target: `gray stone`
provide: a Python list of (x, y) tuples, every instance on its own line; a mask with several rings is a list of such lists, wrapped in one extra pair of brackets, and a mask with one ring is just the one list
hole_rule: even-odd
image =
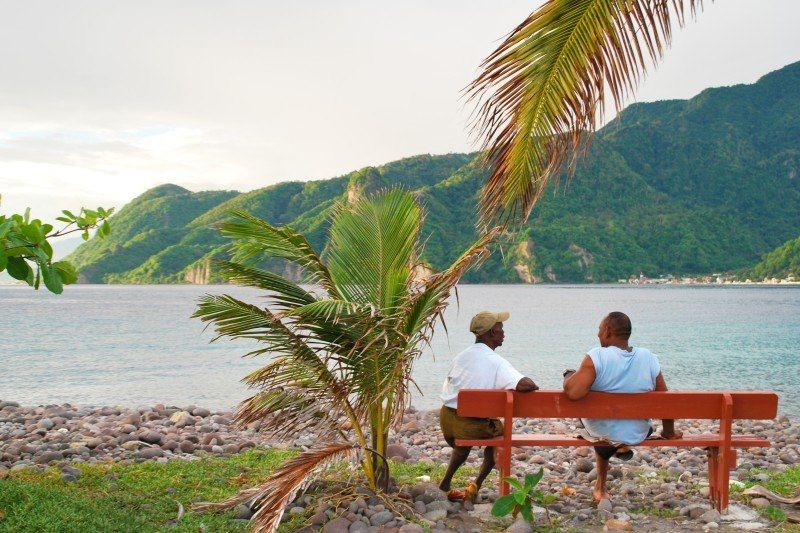
[(38, 422), (37, 427), (49, 430), (53, 428), (55, 424), (54, 423), (50, 418), (43, 418)]
[[(370, 523), (374, 526), (378, 526), (383, 525), (393, 520), (394, 516), (392, 512), (387, 510), (383, 510), (376, 513), (370, 518)], [(445, 514), (446, 517), (446, 511)]]
[(413, 523), (409, 523), (404, 525), (399, 528), (399, 533), (424, 533), (424, 529), (420, 525)]
[(413, 506), (415, 511), (419, 514), (423, 514), (427, 512), (427, 507), (426, 505), (423, 501), (419, 500), (414, 502)]
[(768, 499), (764, 498), (755, 498), (750, 502), (753, 507), (758, 508), (765, 508), (770, 506), (770, 502)]
[(698, 517), (699, 521), (705, 523), (714, 522), (719, 523), (721, 520), (721, 516), (719, 512), (714, 509), (710, 509)]
[(340, 517), (326, 523), (322, 529), (322, 533), (348, 533), (350, 529), (351, 522), (345, 518)]
[(505, 531), (509, 533), (532, 533), (533, 530), (530, 524), (524, 520), (520, 516), (512, 525), (508, 527)]
[(352, 533), (365, 532), (370, 530), (370, 526), (359, 520), (355, 520), (349, 527), (349, 532)]
[(430, 522), (435, 522), (439, 520), (442, 520), (447, 517), (447, 511), (443, 509), (433, 510), (434, 511), (427, 512), (423, 515), (425, 519), (432, 521)]
[(207, 417), (211, 414), (209, 410), (201, 407), (196, 407), (190, 412), (194, 416), (203, 417)]
[(145, 459), (151, 459), (164, 456), (164, 452), (160, 448), (152, 447), (148, 447), (138, 452), (138, 457)]
[(398, 444), (389, 444), (386, 449), (386, 455), (389, 457), (400, 457), (404, 459), (409, 459), (410, 455), (406, 447), (402, 445)]
[(247, 505), (243, 504), (238, 504), (234, 509), (236, 519), (248, 520), (252, 517), (253, 513), (251, 509)]
[(444, 500), (436, 500), (438, 501), (433, 501), (425, 505), (426, 509), (426, 512), (443, 509), (443, 510), (447, 511), (451, 509), (451, 502)]
[(580, 458), (575, 462), (575, 467), (578, 472), (588, 473), (592, 471), (594, 467), (593, 461), (587, 458)]
[(597, 507), (598, 511), (604, 511), (610, 513), (611, 513), (613, 509), (613, 505), (611, 501), (608, 499), (603, 499), (599, 502)]
[(151, 444), (159, 444), (163, 438), (162, 434), (155, 431), (147, 431), (140, 436), (138, 440)]
[(54, 461), (63, 460), (63, 453), (59, 451), (46, 451), (33, 461), (37, 464), (47, 464)]

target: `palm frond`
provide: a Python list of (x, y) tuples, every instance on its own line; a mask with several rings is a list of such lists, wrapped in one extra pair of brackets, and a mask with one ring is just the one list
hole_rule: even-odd
[(405, 316), (404, 331), (414, 343), (422, 337), (424, 341), (432, 327), (436, 317), (442, 313), (447, 304), (447, 300), (452, 289), (469, 269), (477, 266), (489, 256), (489, 246), (504, 229), (499, 226), (486, 232), (447, 269), (428, 278), (423, 288), (412, 295), (408, 311)]
[(353, 205), (339, 205), (331, 226), (327, 255), (330, 272), (344, 298), (353, 302), (370, 303), (383, 310), (390, 308), (396, 301), (397, 295), (403, 292), (410, 273), (410, 258), (415, 256), (422, 219), (421, 210), (411, 194), (401, 190), (395, 189), (371, 198), (362, 198)]
[(264, 484), (241, 492), (233, 497), (218, 503), (201, 502), (193, 505), (192, 509), (199, 512), (211, 510), (223, 511), (231, 509), (239, 504), (252, 501), (251, 507), (256, 510), (252, 518), (254, 525), (252, 532), (257, 533), (274, 533), (278, 528), (286, 505), (309, 480), (310, 476), (334, 461), (351, 458), (359, 449), (348, 443), (330, 443), (319, 448), (302, 453), (291, 459), (271, 475)]
[(684, 25), (684, 9), (687, 4), (693, 13), (702, 6), (702, 0), (549, 0), (520, 24), (482, 64), (482, 71), (468, 88), (468, 94), (478, 102), (476, 126), (484, 138), (484, 147), (491, 174), (482, 192), (481, 215), (484, 223), (497, 218), (506, 221), (526, 219), (551, 178), (568, 158), (570, 171), (603, 113), (608, 90), (617, 109), (621, 109), (628, 94), (632, 92), (649, 64), (658, 60), (671, 39), (673, 21)]
[(269, 291), (271, 300), (278, 304), (283, 308), (289, 309), (310, 304), (316, 301), (315, 297), (310, 293), (295, 283), (284, 278), (272, 272), (247, 264), (221, 260), (216, 262), (217, 270), (226, 280), (239, 285), (254, 287)]
[(232, 260), (236, 263), (268, 257), (281, 258), (296, 264), (301, 267), (309, 283), (319, 285), (326, 290), (331, 297), (336, 297), (338, 293), (326, 267), (303, 235), (287, 226), (276, 227), (263, 220), (244, 211), (232, 211), (230, 220), (219, 225), (220, 231), (225, 235), (234, 239)]

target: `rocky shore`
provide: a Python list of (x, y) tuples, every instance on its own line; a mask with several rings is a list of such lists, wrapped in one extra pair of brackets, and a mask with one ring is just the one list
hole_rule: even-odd
[[(259, 423), (238, 429), (230, 411), (212, 412), (201, 407), (153, 405), (135, 408), (56, 405), (25, 407), (11, 401), (0, 401), (0, 480), (18, 469), (58, 467), (66, 483), (80, 474), (69, 463), (80, 462), (190, 460), (201, 454), (231, 455), (253, 447), (285, 447), (308, 448), (315, 443), (315, 435), (302, 435), (290, 443), (271, 442), (259, 434)], [(515, 448), (513, 470), (516, 475), (545, 469), (541, 490), (557, 497), (546, 509), (536, 508), (537, 519), (545, 523), (552, 520), (564, 527), (581, 529), (704, 530), (720, 528), (769, 529), (770, 521), (753, 510), (770, 504), (761, 498), (734, 503), (727, 515), (721, 516), (708, 505), (705, 450), (697, 448), (640, 448), (635, 458), (625, 464), (612, 459), (609, 488), (613, 499), (596, 504), (591, 497), (591, 482), (595, 476), (592, 448), (572, 449), (548, 448)], [(287, 517), (302, 513), (311, 514), (311, 530), (323, 529), (326, 533), (354, 531), (421, 531), (408, 515), (389, 507), (364, 488), (361, 497), (337, 508), (303, 494), (287, 508)], [(420, 480), (416, 485), (400, 488), (417, 520), (430, 525), (433, 531), (484, 531), (490, 518), (491, 503), (498, 497), (493, 477), (481, 491), (476, 504), (450, 503), (434, 484), (437, 480)], [(800, 465), (800, 424), (781, 417), (771, 421), (745, 421), (734, 424), (734, 432), (759, 434), (774, 444), (769, 448), (739, 449), (737, 469), (732, 473), (732, 482), (769, 480), (769, 473)], [(451, 454), (438, 429), (438, 412), (410, 409), (401, 427), (393, 436), (388, 455), (399, 461), (445, 464)], [(519, 433), (570, 433), (573, 421), (524, 420), (514, 430)], [(706, 421), (680, 421), (677, 426), (686, 434), (717, 430)], [(467, 463), (477, 468), (482, 458), (475, 451)], [(511, 531), (526, 531), (527, 524), (517, 522), (508, 526)], [(239, 519), (248, 519), (248, 508), (237, 509)]]

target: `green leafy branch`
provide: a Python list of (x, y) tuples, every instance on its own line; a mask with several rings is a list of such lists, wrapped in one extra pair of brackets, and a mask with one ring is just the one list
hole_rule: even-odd
[(83, 241), (90, 239), (89, 231), (96, 228), (96, 235), (101, 238), (107, 237), (111, 230), (108, 219), (114, 212), (114, 208), (107, 209), (99, 207), (95, 210), (82, 208), (77, 215), (67, 210), (62, 211), (63, 215), (55, 219), (66, 224), (61, 229), (55, 230), (52, 224), (43, 223), (38, 219), (31, 219), (29, 207), (24, 214), (0, 215), (0, 272), (6, 270), (12, 278), (26, 282), (37, 290), (42, 282), (49, 291), (59, 295), (63, 290), (63, 286), (77, 282), (77, 274), (73, 265), (67, 261), (53, 261), (53, 248), (48, 239), (58, 238), (71, 233), (82, 232)]
[(532, 509), (533, 503), (535, 502), (543, 506), (547, 512), (547, 506), (556, 498), (552, 495), (546, 495), (540, 490), (535, 490), (536, 486), (542, 478), (545, 470), (541, 468), (536, 474), (526, 474), (524, 478), (524, 483), (513, 477), (506, 477), (502, 479), (508, 483), (514, 488), (508, 495), (498, 498), (493, 505), (491, 512), (493, 516), (500, 517), (505, 516), (511, 513), (514, 518), (521, 513), (523, 517), (527, 522), (532, 523), (534, 520)]

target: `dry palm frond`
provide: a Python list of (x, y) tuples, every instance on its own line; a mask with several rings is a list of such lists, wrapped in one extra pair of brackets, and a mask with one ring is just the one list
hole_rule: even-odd
[(602, 114), (608, 90), (618, 111), (627, 97), (633, 91), (649, 63), (658, 60), (671, 39), (673, 21), (684, 25), (684, 9), (687, 4), (692, 13), (702, 6), (702, 0), (549, 0), (513, 31), (501, 45), (482, 63), (482, 71), (468, 88), (468, 94), (478, 102), (476, 127), (482, 134), (491, 174), (482, 192), (481, 215), (484, 223), (496, 218), (507, 221), (526, 219), (550, 179), (568, 157), (570, 171)]
[(216, 510), (221, 511), (228, 510), (242, 503), (252, 502), (251, 507), (256, 510), (251, 520), (255, 523), (253, 531), (257, 533), (273, 533), (277, 530), (286, 505), (307, 482), (312, 474), (333, 461), (347, 458), (353, 455), (358, 449), (349, 443), (331, 443), (320, 448), (304, 452), (293, 458), (272, 474), (264, 484), (242, 491), (235, 496), (224, 501), (216, 503), (203, 502), (191, 506), (194, 511)]

